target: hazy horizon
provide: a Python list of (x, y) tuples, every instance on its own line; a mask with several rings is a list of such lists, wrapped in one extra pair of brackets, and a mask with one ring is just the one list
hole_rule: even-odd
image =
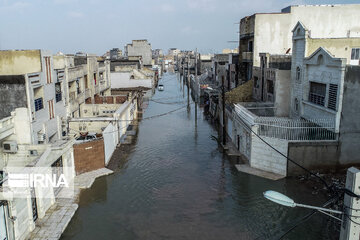
[(299, 0), (290, 1), (278, 0), (253, 0), (250, 5), (248, 1), (238, 0), (155, 0), (151, 1), (145, 0), (132, 1), (128, 0), (87, 0), (46, 0), (22, 1), (0, 0), (1, 25), (0, 30), (0, 50), (17, 49), (45, 49), (53, 52), (74, 53), (79, 51), (101, 55), (112, 48), (118, 48), (123, 50), (125, 45), (136, 39), (147, 39), (151, 44), (153, 49), (161, 48), (166, 52), (170, 48), (177, 48), (185, 50), (192, 50), (196, 48), (203, 53), (216, 53), (225, 48), (237, 48), (237, 42), (228, 42), (238, 40), (238, 23), (241, 18), (259, 12), (278, 12), (286, 6), (300, 4), (331, 4), (360, 3), (359, 1), (349, 0), (345, 1)]

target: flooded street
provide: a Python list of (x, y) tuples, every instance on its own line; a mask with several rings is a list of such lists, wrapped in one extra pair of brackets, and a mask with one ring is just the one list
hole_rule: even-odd
[[(272, 190), (281, 192), (292, 198), (297, 202), (319, 206), (327, 200), (325, 196), (312, 194), (313, 189), (294, 178), (273, 181), (238, 172), (229, 159), (218, 150), (217, 142), (211, 139), (211, 135), (218, 136), (217, 131), (203, 115), (202, 109), (198, 108), (197, 125), (194, 118), (195, 106), (190, 98), (190, 110), (187, 109), (187, 89), (176, 74), (166, 73), (160, 81), (164, 86), (164, 92), (156, 91), (144, 112), (143, 118), (159, 115), (176, 109), (180, 109), (169, 114), (140, 121), (137, 138), (125, 156), (118, 148), (113, 156), (112, 162), (119, 162), (114, 174), (96, 180), (92, 188), (81, 192), (79, 208), (63, 235), (62, 240), (73, 239), (79, 240), (92, 239), (121, 239), (125, 240), (142, 239), (204, 239), (208, 240), (233, 239), (277, 239), (311, 210), (286, 208), (266, 200), (263, 196), (263, 191)], [(336, 234), (333, 230), (332, 220), (323, 215), (315, 214), (312, 218), (289, 233), (284, 239), (336, 239)]]

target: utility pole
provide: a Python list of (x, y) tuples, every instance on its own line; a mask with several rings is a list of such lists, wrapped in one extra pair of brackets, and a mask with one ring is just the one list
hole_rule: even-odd
[(226, 135), (225, 118), (225, 92), (224, 81), (224, 77), (222, 76), (222, 106), (222, 134), (223, 140), (222, 138), (223, 146), (227, 145), (226, 144)]
[(197, 124), (197, 110), (198, 94), (198, 86), (197, 69), (197, 49), (196, 47), (195, 54), (195, 82), (194, 86), (195, 85), (193, 90), (196, 89), (194, 99), (195, 97), (195, 124)]
[(187, 108), (189, 109), (187, 109), (189, 113), (190, 108), (189, 93), (190, 89), (189, 88), (189, 83), (190, 73), (189, 66), (190, 58), (191, 57), (187, 56), (187, 105), (188, 103)]
[[(358, 223), (360, 218), (352, 216), (360, 216), (360, 199), (358, 198), (351, 197), (345, 193), (344, 200), (344, 208), (343, 221), (341, 227), (340, 240), (356, 240), (360, 239), (360, 227)], [(347, 172), (346, 183), (345, 187), (353, 192), (358, 195), (360, 195), (360, 172), (357, 168), (351, 167)]]

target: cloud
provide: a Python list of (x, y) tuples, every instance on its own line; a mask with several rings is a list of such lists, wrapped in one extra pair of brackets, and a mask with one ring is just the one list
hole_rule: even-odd
[(217, 8), (217, 1), (215, 0), (187, 0), (186, 5), (187, 3), (188, 8), (192, 9), (193, 10), (198, 10), (208, 12), (212, 12), (216, 10)]
[(21, 1), (15, 2), (11, 4), (7, 4), (8, 1), (3, 1), (2, 4), (4, 6), (0, 6), (1, 11), (6, 12), (10, 12), (14, 11), (17, 12), (21, 12), (32, 4), (28, 3), (30, 2)]
[(199, 31), (190, 26), (186, 26), (182, 28), (181, 31), (183, 34), (197, 34)]
[(160, 9), (161, 11), (166, 13), (175, 11), (175, 7), (173, 5), (167, 4), (162, 4), (161, 6), (160, 4)]
[(84, 17), (84, 13), (81, 12), (71, 11), (67, 13), (69, 17), (76, 18), (83, 18)]

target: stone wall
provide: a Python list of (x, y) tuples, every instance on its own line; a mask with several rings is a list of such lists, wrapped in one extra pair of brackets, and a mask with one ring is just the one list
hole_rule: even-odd
[[(269, 172), (285, 176), (287, 175), (287, 159), (280, 154), (275, 151), (258, 138), (256, 135), (252, 134), (251, 139), (252, 137), (251, 146), (251, 155), (250, 166), (256, 168)], [(265, 141), (278, 150), (286, 156), (287, 156), (288, 152), (288, 141), (286, 140), (279, 139), (261, 136)]]

